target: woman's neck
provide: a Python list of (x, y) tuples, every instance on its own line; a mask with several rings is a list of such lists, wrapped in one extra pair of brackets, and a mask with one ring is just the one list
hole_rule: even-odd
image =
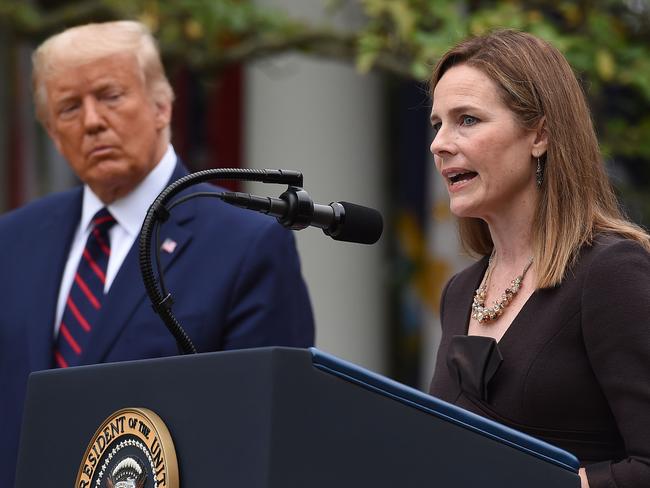
[(531, 225), (532, 219), (528, 218), (507, 220), (504, 219), (488, 222), (489, 227), (492, 240), (494, 244), (494, 251), (501, 266), (508, 268), (514, 267), (519, 268), (524, 263), (528, 261), (532, 255), (533, 249), (532, 244)]

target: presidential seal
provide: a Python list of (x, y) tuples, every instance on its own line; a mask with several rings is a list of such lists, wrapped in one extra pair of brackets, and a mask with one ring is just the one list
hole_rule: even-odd
[(160, 417), (150, 410), (143, 408), (127, 408), (117, 411), (105, 420), (95, 433), (85, 453), (79, 469), (75, 484), (75, 488), (179, 488), (179, 479), (176, 455), (173, 443), (168, 430)]

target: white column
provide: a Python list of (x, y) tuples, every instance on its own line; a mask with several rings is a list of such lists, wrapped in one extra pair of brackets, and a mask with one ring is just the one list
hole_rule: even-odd
[[(251, 64), (246, 71), (245, 119), (246, 161), (248, 167), (298, 169), (304, 173), (304, 187), (317, 203), (345, 200), (382, 210), (387, 199), (383, 187), (385, 152), (382, 144), (384, 108), (382, 102), (382, 86), (380, 78), (374, 75), (362, 76), (356, 73), (352, 65), (338, 62), (317, 60), (298, 55), (286, 55)], [(317, 327), (316, 347), (375, 371), (386, 372), (387, 265), (385, 253), (385, 237), (373, 246), (336, 242), (317, 229), (311, 227), (296, 234), (304, 275), (311, 294)], [(256, 3), (285, 7), (294, 15), (317, 17), (323, 4), (319, 1), (286, 0)], [(251, 185), (248, 190), (259, 194), (279, 196), (285, 188), (266, 185)]]

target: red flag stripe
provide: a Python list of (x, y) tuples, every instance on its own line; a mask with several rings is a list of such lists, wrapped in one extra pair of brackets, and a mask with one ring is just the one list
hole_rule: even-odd
[(81, 348), (74, 338), (73, 338), (68, 329), (62, 321), (60, 328), (60, 332), (64, 337), (67, 342), (76, 354), (79, 355), (81, 354)]
[(86, 249), (83, 250), (83, 255), (84, 257), (88, 262), (94, 272), (102, 282), (103, 283), (105, 283), (105, 275), (101, 268), (97, 265)]
[(60, 368), (67, 368), (68, 366), (67, 362), (65, 360), (59, 351), (55, 351), (55, 359), (57, 363)]
[(89, 288), (85, 282), (77, 272), (74, 279), (77, 284), (86, 296), (95, 309), (99, 310), (102, 306)]
[(110, 257), (111, 252), (110, 249), (105, 243), (102, 238), (100, 233), (99, 233), (98, 229), (93, 229), (93, 233), (100, 247), (105, 254)]
[(70, 297), (68, 297), (67, 301), (67, 305), (70, 309), (80, 325), (86, 332), (90, 332), (91, 328), (90, 324), (87, 321), (80, 312)]

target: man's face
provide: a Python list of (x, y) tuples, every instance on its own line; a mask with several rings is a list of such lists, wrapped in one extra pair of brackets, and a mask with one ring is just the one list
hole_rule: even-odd
[(165, 131), (170, 122), (171, 112), (170, 102), (155, 103), (148, 92), (135, 57), (129, 54), (116, 54), (84, 64), (62, 68), (45, 80), (47, 95), (47, 130), (59, 150), (69, 163), (77, 176), (93, 190), (104, 203), (108, 204), (132, 191), (156, 165), (165, 152), (167, 143)]

